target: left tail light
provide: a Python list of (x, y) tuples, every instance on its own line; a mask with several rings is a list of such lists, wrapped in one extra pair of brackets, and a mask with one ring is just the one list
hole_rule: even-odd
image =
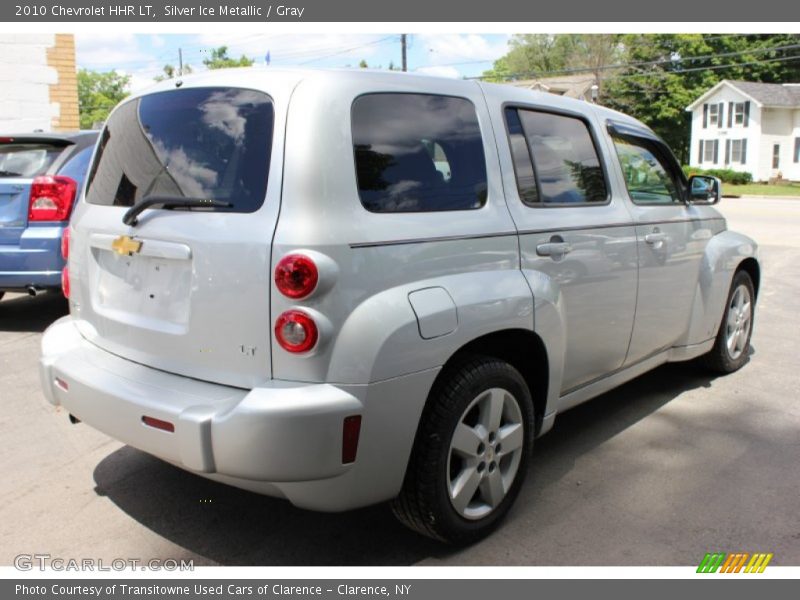
[(288, 310), (280, 315), (276, 322), (274, 331), (277, 340), (281, 347), (290, 353), (300, 353), (307, 352), (314, 348), (319, 338), (319, 332), (316, 324), (311, 316), (299, 310)]
[(78, 186), (75, 180), (65, 176), (39, 176), (32, 181), (29, 205), (29, 221), (65, 221), (69, 218), (76, 195)]

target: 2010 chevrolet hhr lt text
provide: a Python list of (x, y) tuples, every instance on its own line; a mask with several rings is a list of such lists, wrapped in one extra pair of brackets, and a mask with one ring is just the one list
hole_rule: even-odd
[(165, 83), (116, 107), (99, 137), (83, 194), (73, 212), (65, 276), (71, 312), (44, 334), (40, 377), (49, 401), (102, 432), (199, 475), (322, 511), (340, 511), (392, 499), (396, 515), (425, 536), (463, 544), (487, 534), (510, 509), (529, 467), (534, 439), (549, 431), (559, 413), (666, 362), (702, 358), (711, 369), (730, 373), (747, 362), (760, 270), (754, 241), (730, 230), (714, 205), (721, 196), (717, 179), (684, 176), (670, 150), (649, 128), (629, 117), (589, 103), (499, 85), (380, 72), (258, 69), (219, 71)]

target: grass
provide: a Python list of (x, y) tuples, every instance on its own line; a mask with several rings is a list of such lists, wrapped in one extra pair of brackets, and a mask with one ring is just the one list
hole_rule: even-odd
[(754, 183), (742, 185), (723, 184), (723, 195), (744, 195), (767, 196), (789, 196), (800, 197), (800, 182), (793, 182), (785, 184), (762, 184)]

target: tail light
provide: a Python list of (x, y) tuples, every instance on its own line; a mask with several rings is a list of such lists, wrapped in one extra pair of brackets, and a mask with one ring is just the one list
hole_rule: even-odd
[(316, 287), (319, 279), (319, 273), (316, 265), (312, 259), (301, 254), (289, 254), (281, 259), (275, 268), (274, 279), (278, 290), (285, 296), (292, 299), (304, 298), (312, 293)]
[(277, 319), (274, 330), (278, 342), (282, 348), (289, 352), (300, 353), (309, 351), (316, 345), (319, 335), (317, 325), (309, 315), (299, 310), (290, 310), (281, 314)]
[(29, 221), (63, 221), (68, 220), (77, 191), (77, 184), (73, 179), (63, 176), (39, 176), (34, 179), (31, 185), (31, 191), (29, 205)]
[(70, 298), (70, 282), (69, 271), (68, 267), (64, 267), (62, 271), (61, 278), (62, 291), (65, 298)]
[(69, 248), (70, 238), (70, 228), (68, 227), (63, 230), (61, 241), (61, 254), (63, 259), (68, 260), (70, 247)]

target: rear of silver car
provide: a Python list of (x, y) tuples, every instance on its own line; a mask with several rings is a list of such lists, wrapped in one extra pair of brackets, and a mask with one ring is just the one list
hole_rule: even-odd
[[(196, 472), (265, 493), (290, 497), (296, 504), (326, 509), (345, 507), (346, 499), (323, 502), (318, 492), (288, 482), (324, 480), (347, 473), (355, 459), (355, 448), (344, 448), (357, 442), (364, 390), (273, 380), (271, 348), (271, 245), (279, 210), (286, 111), (297, 76), (279, 74), (260, 78), (260, 87), (243, 89), (241, 76), (215, 76), (213, 86), (205, 86), (202, 79), (182, 87), (163, 85), (160, 91), (126, 101), (113, 112), (98, 142), (84, 195), (74, 213), (69, 250), (70, 314), (45, 332), (41, 365), (42, 384), (49, 402), (62, 406), (75, 417), (121, 441)], [(139, 211), (141, 203), (152, 204), (151, 209)]]

